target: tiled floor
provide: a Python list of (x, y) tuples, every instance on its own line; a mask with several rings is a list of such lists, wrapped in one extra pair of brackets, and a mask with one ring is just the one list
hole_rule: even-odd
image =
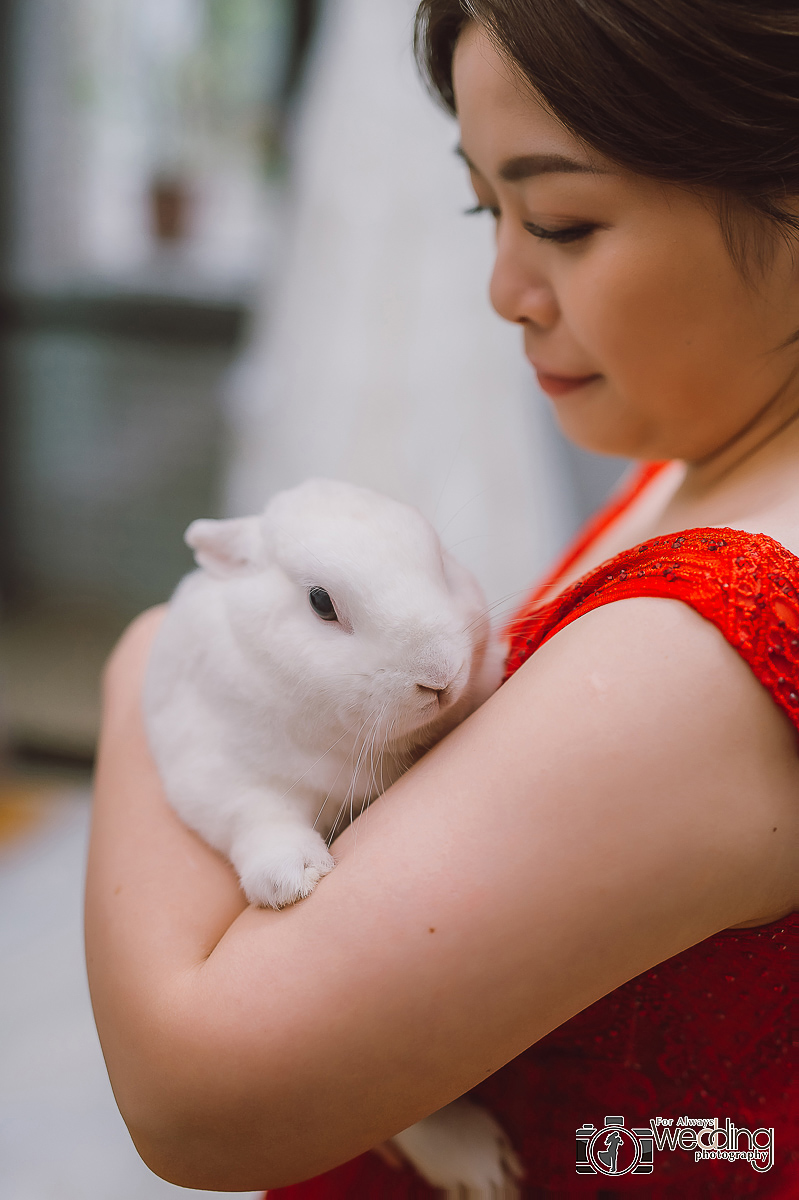
[(83, 964), (82, 927), (82, 888), (89, 810), (88, 789), (24, 781), (0, 788), (0, 1200), (175, 1200), (179, 1196), (218, 1197), (220, 1193), (186, 1192), (156, 1178), (138, 1158), (114, 1103), (93, 1024)]

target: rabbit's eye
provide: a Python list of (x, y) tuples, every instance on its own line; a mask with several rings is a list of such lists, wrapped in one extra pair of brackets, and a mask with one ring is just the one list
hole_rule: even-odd
[(334, 606), (329, 594), (325, 589), (318, 587), (313, 587), (309, 593), (309, 601), (312, 608), (323, 620), (330, 621), (337, 621), (338, 617)]

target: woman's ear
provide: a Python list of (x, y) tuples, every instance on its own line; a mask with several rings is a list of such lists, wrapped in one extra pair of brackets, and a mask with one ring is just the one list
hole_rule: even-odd
[(201, 519), (194, 521), (188, 528), (184, 536), (185, 543), (194, 551), (196, 563), (214, 577), (222, 579), (250, 573), (257, 568), (263, 547), (259, 520), (256, 516), (236, 519), (220, 520)]

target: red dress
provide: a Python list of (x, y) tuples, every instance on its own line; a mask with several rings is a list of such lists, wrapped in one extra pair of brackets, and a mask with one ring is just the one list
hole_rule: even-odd
[[(799, 1098), (792, 1055), (789, 983), (799, 946), (799, 913), (774, 923), (746, 930), (725, 930), (634, 978), (572, 1018), (474, 1089), (471, 1095), (498, 1118), (524, 1162), (528, 1175), (522, 1190), (524, 1200), (606, 1200), (633, 1195), (642, 1200), (691, 1200), (702, 1197), (787, 1199), (799, 1196)], [(589, 526), (552, 575), (514, 618), (507, 674), (512, 674), (540, 645), (584, 613), (620, 598), (651, 596), (681, 599), (718, 627), (799, 731), (799, 560), (771, 538), (730, 529), (700, 528), (650, 540), (606, 562), (542, 605), (539, 598), (638, 495), (664, 464), (644, 466), (633, 482)], [(646, 1128), (654, 1118), (718, 1118), (722, 1129), (728, 1117), (739, 1130), (774, 1129), (774, 1166), (759, 1173), (745, 1160), (695, 1160), (695, 1150), (654, 1146), (626, 1131)], [(395, 1171), (370, 1152), (306, 1183), (268, 1191), (269, 1200), (429, 1200), (440, 1195), (410, 1169)], [(598, 1154), (607, 1143), (605, 1117), (624, 1117), (615, 1166), (628, 1173), (609, 1175), (597, 1168)], [(737, 1149), (748, 1149), (748, 1137), (738, 1134)]]

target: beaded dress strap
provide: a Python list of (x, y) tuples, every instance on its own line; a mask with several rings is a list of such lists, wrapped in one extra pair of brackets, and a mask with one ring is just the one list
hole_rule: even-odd
[(536, 585), (527, 603), (531, 604), (540, 601), (599, 538), (638, 498), (648, 486), (671, 462), (667, 460), (641, 464), (631, 474), (626, 473), (603, 507), (588, 520), (541, 582)]
[(549, 602), (521, 611), (506, 630), (510, 645), (505, 678), (511, 675), (545, 642), (582, 615), (604, 605), (627, 598), (648, 597), (679, 599), (715, 625), (732, 647), (738, 651), (799, 732), (799, 559), (769, 536), (727, 528), (697, 528), (649, 540), (610, 559), (581, 578)]

